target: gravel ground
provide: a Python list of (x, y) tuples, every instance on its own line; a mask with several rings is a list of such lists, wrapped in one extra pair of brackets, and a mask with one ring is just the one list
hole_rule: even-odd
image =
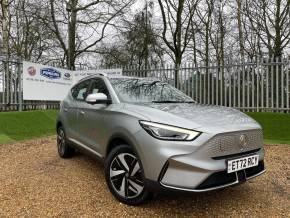
[(102, 217), (106, 216), (115, 217), (123, 217), (127, 216), (150, 217), (223, 217), (227, 216), (236, 217), (290, 217), (290, 145), (266, 146), (266, 162), (267, 172), (262, 176), (252, 180), (242, 185), (221, 190), (184, 197), (168, 196), (158, 196), (148, 203), (138, 207), (132, 207), (121, 204), (114, 199), (106, 187), (102, 165), (91, 158), (79, 154), (72, 158), (67, 160), (60, 159), (57, 154), (54, 137), (28, 141), (5, 145), (0, 145), (0, 217)]

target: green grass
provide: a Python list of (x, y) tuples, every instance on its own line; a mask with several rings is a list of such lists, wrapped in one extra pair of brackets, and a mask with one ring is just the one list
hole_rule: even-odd
[[(40, 137), (47, 136), (55, 134), (55, 124), (56, 120), (57, 112), (56, 110), (48, 110), (44, 111), (38, 111), (16, 112), (0, 112), (0, 144), (16, 141)], [(270, 144), (290, 144), (290, 114), (268, 113), (246, 113), (259, 122), (263, 127), (265, 143)]]
[(256, 113), (252, 112), (250, 113), (246, 113), (260, 123), (262, 125), (264, 134), (264, 142), (267, 144), (290, 144), (290, 114), (270, 113), (262, 113), (264, 112)]
[(34, 138), (51, 135), (55, 134), (55, 127), (57, 112), (56, 110), (47, 110), (43, 111), (38, 111), (16, 112), (0, 112), (0, 144), (16, 141)]

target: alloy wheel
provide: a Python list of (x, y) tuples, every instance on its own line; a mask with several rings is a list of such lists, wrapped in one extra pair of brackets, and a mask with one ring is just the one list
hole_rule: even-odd
[(65, 134), (62, 128), (59, 128), (57, 138), (57, 145), (59, 153), (64, 154), (65, 150)]
[(144, 185), (141, 168), (138, 160), (137, 157), (129, 153), (120, 153), (115, 157), (111, 163), (110, 168), (110, 181), (113, 187), (117, 193), (121, 196), (125, 198), (134, 198), (140, 195), (144, 189)]

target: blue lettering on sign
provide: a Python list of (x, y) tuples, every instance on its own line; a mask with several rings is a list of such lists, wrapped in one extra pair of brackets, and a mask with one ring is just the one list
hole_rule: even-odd
[(57, 79), (61, 78), (61, 73), (54, 69), (50, 68), (43, 68), (42, 70), (41, 68), (40, 75), (41, 75), (50, 79)]

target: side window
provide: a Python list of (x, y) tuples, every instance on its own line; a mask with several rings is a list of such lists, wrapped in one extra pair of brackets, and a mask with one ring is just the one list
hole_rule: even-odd
[(90, 92), (89, 94), (100, 93), (106, 94), (108, 97), (109, 99), (109, 92), (104, 81), (101, 79), (93, 79), (92, 82)]
[(72, 95), (74, 99), (80, 101), (84, 101), (87, 96), (90, 83), (90, 80), (86, 80), (88, 81), (85, 81), (79, 84), (72, 88), (71, 93), (72, 91)]

